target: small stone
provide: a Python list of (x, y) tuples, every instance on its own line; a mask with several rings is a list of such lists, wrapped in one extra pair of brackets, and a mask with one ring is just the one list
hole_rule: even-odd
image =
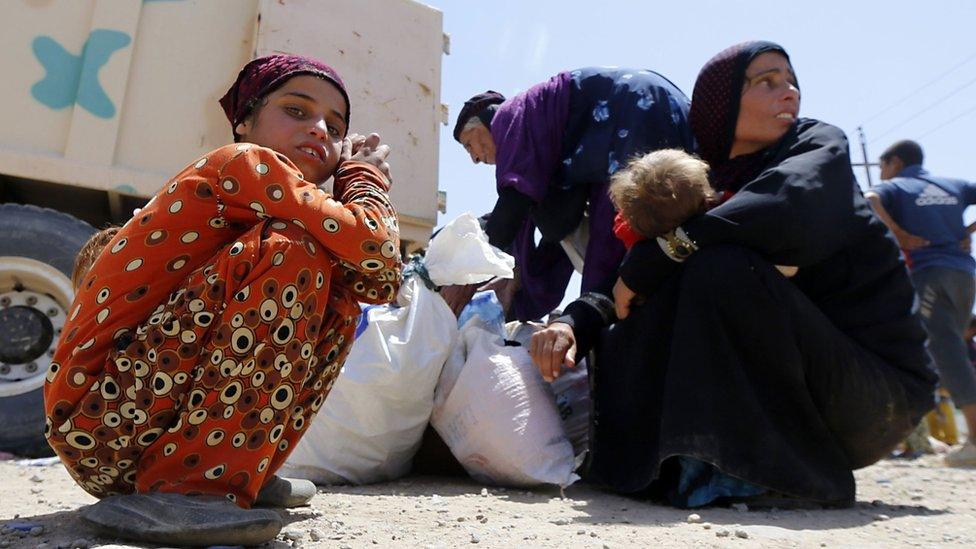
[(704, 523), (702, 523), (702, 528), (706, 530), (708, 530), (712, 528), (712, 526), (710, 523), (706, 522)]
[(456, 518), (457, 522), (465, 522), (466, 520), (466, 518), (462, 516), (460, 516)]
[(585, 530), (578, 530), (576, 534), (579, 535), (584, 535), (586, 534)]
[(482, 495), (480, 496), (487, 497), (489, 494), (489, 492), (487, 488), (483, 488), (480, 493)]
[(320, 529), (314, 528), (308, 531), (309, 536), (312, 541), (320, 541), (325, 538), (325, 534)]
[(718, 537), (723, 537), (721, 538), (727, 537), (731, 534), (730, 533), (727, 529), (723, 529), (716, 531), (715, 535)]
[(602, 547), (602, 549), (611, 549), (610, 545), (606, 544), (603, 544)]
[(344, 545), (340, 546), (340, 549), (353, 549), (351, 545), (347, 544), (342, 544)]
[(686, 521), (691, 524), (695, 524), (699, 523), (703, 520), (702, 519), (700, 515), (696, 513), (693, 513), (688, 515)]
[(286, 540), (295, 541), (299, 541), (303, 539), (305, 535), (301, 531), (290, 529), (289, 530), (285, 530), (281, 532), (282, 538), (283, 536)]
[(35, 474), (29, 480), (36, 483), (40, 483), (43, 482), (43, 479), (39, 477), (39, 476)]
[(750, 535), (746, 531), (741, 529), (737, 529), (735, 532), (736, 537), (743, 539), (748, 539)]
[(871, 505), (875, 507), (879, 507), (883, 505), (883, 501), (875, 499), (871, 501)]
[(821, 542), (820, 545), (820, 547), (827, 547), (827, 543), (825, 542)]
[(735, 503), (731, 505), (732, 508), (739, 512), (744, 512), (748, 511), (748, 505), (744, 503), (738, 502), (740, 503)]
[(572, 522), (570, 519), (562, 518), (558, 519), (557, 519), (550, 521), (553, 524), (559, 526), (563, 526), (571, 524)]
[(470, 543), (475, 544), (476, 544), (480, 543), (481, 539), (480, 538), (477, 534), (471, 534), (471, 536)]
[(595, 538), (599, 535), (595, 532), (590, 532), (589, 536)]
[(875, 521), (885, 521), (890, 520), (890, 516), (889, 516), (885, 514), (878, 514), (873, 517)]
[(44, 531), (44, 527), (42, 526), (36, 526), (32, 528), (31, 528), (29, 532), (29, 535), (36, 537), (40, 536)]
[(448, 524), (447, 523), (441, 520), (437, 520), (436, 525), (439, 527), (444, 527)]
[(80, 538), (71, 542), (71, 549), (88, 549), (90, 542), (86, 539)]

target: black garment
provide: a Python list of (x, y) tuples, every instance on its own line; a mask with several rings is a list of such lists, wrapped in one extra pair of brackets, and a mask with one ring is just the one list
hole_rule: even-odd
[[(723, 472), (795, 497), (842, 504), (854, 500), (853, 470), (882, 458), (931, 407), (936, 377), (926, 362), (924, 332), (913, 306), (913, 289), (895, 244), (860, 193), (850, 168), (846, 138), (840, 130), (815, 120), (801, 120), (772, 151), (770, 166), (727, 202), (682, 226), (700, 248), (684, 264), (672, 263), (652, 240), (634, 246), (620, 271), (629, 287), (646, 297), (648, 302), (602, 335), (594, 366), (594, 433), (589, 478), (622, 492), (667, 491), (670, 479), (662, 475), (662, 465), (670, 456), (687, 455), (712, 464)], [(573, 303), (566, 312), (574, 317), (576, 333), (594, 329), (581, 312), (587, 305)], [(799, 274), (788, 280), (771, 267), (775, 264), (799, 266)]]

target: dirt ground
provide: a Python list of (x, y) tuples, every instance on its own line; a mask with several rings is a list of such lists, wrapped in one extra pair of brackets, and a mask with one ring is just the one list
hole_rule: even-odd
[[(310, 506), (284, 512), (286, 526), (276, 540), (263, 546), (270, 549), (297, 547), (499, 547), (884, 547), (919, 547), (976, 546), (976, 469), (951, 469), (942, 466), (940, 456), (927, 456), (914, 461), (887, 460), (857, 472), (858, 502), (852, 509), (821, 511), (750, 511), (746, 509), (708, 508), (696, 511), (700, 522), (691, 513), (612, 495), (582, 484), (568, 488), (563, 498), (557, 490), (521, 490), (488, 488), (460, 478), (410, 477), (397, 482), (361, 487), (322, 487)], [(26, 461), (0, 460), (0, 547), (34, 548), (81, 547), (139, 547), (127, 542), (96, 537), (79, 519), (78, 510), (95, 500), (75, 485), (60, 464), (45, 460)]]

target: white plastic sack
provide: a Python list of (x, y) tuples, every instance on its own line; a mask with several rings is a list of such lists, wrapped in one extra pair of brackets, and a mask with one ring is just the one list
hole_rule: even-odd
[(456, 318), (439, 295), (425, 287), (418, 277), (410, 277), (401, 288), (397, 299), (403, 307), (381, 306), (366, 309), (366, 329), (359, 335), (333, 388), (320, 411), (282, 468), (282, 475), (308, 479), (319, 484), (369, 483), (395, 479), (408, 472), (430, 416), (434, 389), (443, 365), (457, 337)]
[[(457, 320), (441, 296), (426, 288), (417, 277), (410, 277), (400, 288), (396, 305), (372, 306), (364, 312), (366, 328), (357, 338), (333, 388), (319, 412), (281, 470), (283, 475), (308, 479), (320, 484), (367, 483), (394, 479), (408, 472), (431, 414), (434, 390), (443, 366), (458, 337)], [(430, 244), (426, 261), (428, 271), (434, 266), (431, 277), (437, 285), (465, 284), (498, 276), (511, 278), (514, 259), (490, 245), (476, 218), (466, 213), (444, 228)]]
[[(592, 407), (586, 360), (578, 355), (575, 367), (562, 369), (560, 376), (549, 384), (555, 400), (555, 404), (567, 436), (573, 447), (575, 454), (578, 458), (588, 449), (589, 424)], [(530, 349), (531, 335), (545, 327), (541, 323), (512, 321), (506, 324), (507, 339), (518, 342), (526, 348)]]
[(431, 281), (438, 286), (484, 282), (494, 277), (513, 278), (514, 258), (489, 244), (487, 236), (481, 228), (477, 219), (471, 213), (464, 213), (443, 227), (437, 235), (432, 239), (425, 258), (425, 264)]
[(460, 340), (444, 368), (436, 390), (431, 423), (468, 473), (478, 481), (493, 485), (522, 486), (552, 484), (564, 487), (576, 482), (573, 448), (565, 434), (551, 393), (525, 349), (518, 346), (505, 346), (503, 338), (478, 316), (473, 316), (461, 329)]

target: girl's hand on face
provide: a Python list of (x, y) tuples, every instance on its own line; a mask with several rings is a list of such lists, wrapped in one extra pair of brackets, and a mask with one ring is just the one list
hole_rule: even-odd
[(352, 160), (364, 162), (374, 165), (392, 182), (389, 164), (385, 161), (390, 151), (390, 146), (381, 143), (378, 133), (371, 133), (368, 137), (357, 134), (351, 134), (344, 139), (340, 157), (342, 161)]
[(353, 133), (346, 136), (343, 140), (340, 153), (340, 162), (344, 162), (350, 160), (353, 154), (359, 150), (366, 139), (366, 137), (359, 134)]

